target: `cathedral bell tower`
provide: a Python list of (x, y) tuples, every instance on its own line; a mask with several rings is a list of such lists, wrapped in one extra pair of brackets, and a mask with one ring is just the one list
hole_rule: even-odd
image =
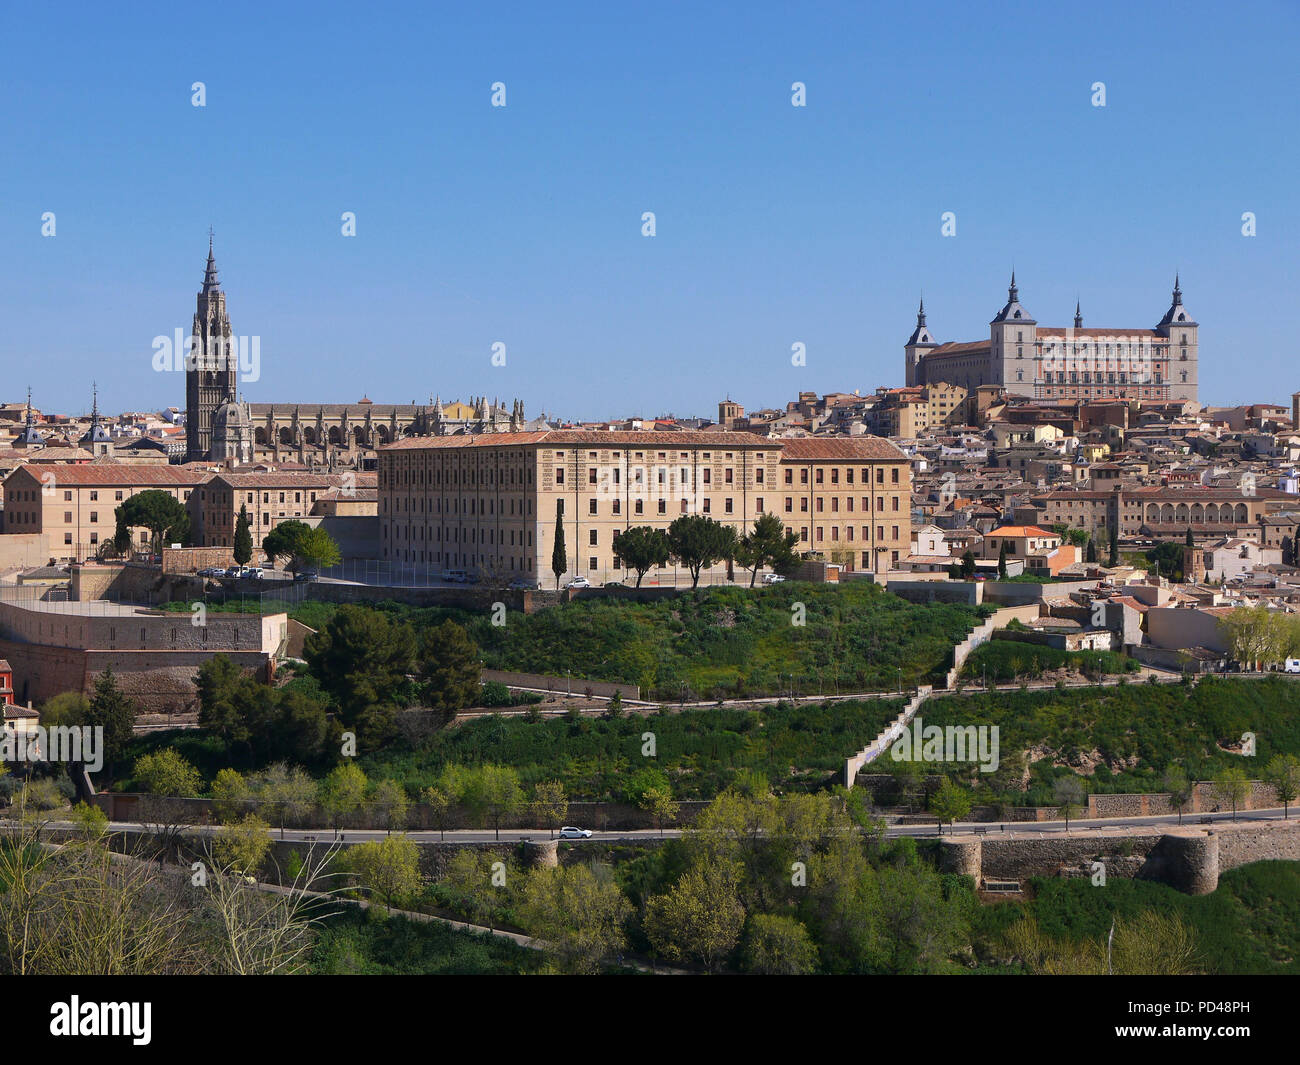
[(213, 417), (218, 407), (236, 394), (238, 375), (238, 352), (233, 342), (225, 295), (221, 289), (215, 264), (210, 230), (210, 244), (203, 285), (198, 297), (191, 333), (191, 349), (186, 360), (186, 461), (199, 461), (209, 458), (212, 444)]

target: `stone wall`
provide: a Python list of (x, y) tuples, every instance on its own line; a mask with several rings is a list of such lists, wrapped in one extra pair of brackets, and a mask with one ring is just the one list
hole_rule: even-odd
[(229, 567), (235, 564), (233, 547), (208, 546), (202, 547), (163, 548), (161, 569), (164, 574), (190, 574), (202, 569), (216, 566)]
[(624, 699), (640, 700), (640, 689), (637, 685), (571, 678), (507, 671), (484, 669), (481, 674), (483, 682), (499, 682), (510, 687), (533, 688), (547, 691), (583, 695), (589, 688), (594, 696), (611, 697), (617, 690)]
[(1129, 836), (1114, 830), (1017, 838), (965, 835), (946, 837), (941, 845), (941, 868), (982, 879), (1021, 880), (1038, 877), (1090, 875), (1092, 863), (1102, 861), (1109, 876), (1158, 880), (1190, 894), (1205, 894), (1216, 890), (1220, 872), (1253, 862), (1268, 860), (1300, 860), (1300, 819), (1236, 823), (1219, 821), (1212, 830), (1189, 826), (1164, 832), (1147, 831)]

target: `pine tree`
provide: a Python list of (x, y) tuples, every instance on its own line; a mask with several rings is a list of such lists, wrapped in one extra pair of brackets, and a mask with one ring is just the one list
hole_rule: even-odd
[(1116, 531), (1113, 528), (1110, 533), (1108, 566), (1113, 567), (1118, 566), (1118, 540)]
[(235, 562), (241, 566), (246, 565), (251, 561), (253, 546), (249, 519), (245, 503), (241, 505), (236, 525), (234, 538), (233, 555)]
[(1000, 579), (1005, 579), (1007, 575), (1007, 551), (1005, 541), (1000, 546), (998, 561), (998, 575)]

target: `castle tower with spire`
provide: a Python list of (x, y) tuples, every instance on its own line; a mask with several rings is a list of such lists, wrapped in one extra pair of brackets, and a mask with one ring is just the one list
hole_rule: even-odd
[(200, 461), (210, 457), (214, 414), (221, 405), (235, 396), (238, 377), (238, 352), (233, 342), (225, 295), (220, 286), (210, 230), (210, 245), (203, 284), (198, 296), (191, 334), (191, 349), (186, 362), (186, 461)]
[(1179, 276), (1176, 272), (1170, 307), (1157, 325), (1155, 332), (1166, 341), (1166, 377), (1172, 399), (1198, 401), (1198, 324), (1184, 308)]
[(905, 346), (905, 384), (909, 387), (924, 384), (923, 359), (928, 352), (939, 346), (927, 327), (923, 296), (919, 305), (916, 328)]

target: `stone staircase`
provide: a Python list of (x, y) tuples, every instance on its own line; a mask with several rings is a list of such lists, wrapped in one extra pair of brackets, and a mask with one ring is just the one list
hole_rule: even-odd
[(898, 716), (865, 748), (846, 760), (845, 785), (848, 789), (853, 787), (857, 775), (863, 767), (876, 759), (898, 738), (908, 726), (921, 705), (934, 692), (931, 685), (921, 685), (912, 695)]

